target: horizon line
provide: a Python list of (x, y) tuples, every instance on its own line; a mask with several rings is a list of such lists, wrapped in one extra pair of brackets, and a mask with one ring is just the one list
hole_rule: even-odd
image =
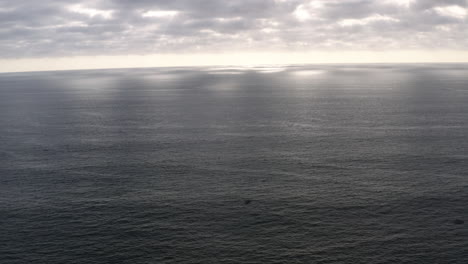
[(230, 64), (220, 65), (192, 65), (170, 66), (157, 66), (123, 67), (95, 68), (82, 68), (66, 69), (44, 70), (16, 71), (0, 71), (0, 75), (8, 74), (35, 73), (60, 72), (87, 71), (99, 71), (116, 70), (149, 69), (172, 68), (207, 68), (211, 67), (216, 68), (242, 67), (249, 68), (256, 68), (272, 66), (294, 67), (295, 66), (314, 66), (327, 65), (331, 66), (352, 65), (417, 65), (421, 64), (428, 65), (435, 65), (466, 64), (468, 65), (468, 61), (458, 62), (452, 62), (449, 61), (445, 62), (350, 62), (336, 63), (332, 62), (316, 63), (304, 63), (282, 64), (267, 64), (245, 65)]
[(153, 68), (188, 67), (217, 67), (236, 66), (245, 67), (275, 65), (321, 65), (344, 64), (463, 64), (468, 63), (468, 51), (425, 50), (427, 51), (416, 50), (418, 51), (325, 51), (303, 52), (270, 52), (195, 54), (162, 54), (138, 55), (92, 56), (49, 57), (41, 58), (20, 58), (0, 59), (0, 73), (40, 72), (86, 70)]

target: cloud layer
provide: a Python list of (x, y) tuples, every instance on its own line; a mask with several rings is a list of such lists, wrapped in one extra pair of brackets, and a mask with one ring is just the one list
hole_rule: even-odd
[(364, 50), (433, 49), (466, 50), (468, 46), (468, 0), (269, 0), (80, 0), (0, 0), (0, 58), (21, 58), (61, 56), (148, 54), (159, 53), (247, 52), (264, 51)]

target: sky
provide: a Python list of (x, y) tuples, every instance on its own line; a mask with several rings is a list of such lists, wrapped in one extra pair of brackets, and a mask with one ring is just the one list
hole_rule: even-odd
[(0, 0), (0, 71), (56, 70), (61, 69), (203, 65), (318, 63), (375, 62), (468, 62), (468, 0), (91, 0)]

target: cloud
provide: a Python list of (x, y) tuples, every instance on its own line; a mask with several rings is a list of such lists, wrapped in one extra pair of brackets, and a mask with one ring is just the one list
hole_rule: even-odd
[(147, 11), (141, 14), (143, 18), (144, 17), (153, 17), (162, 18), (173, 17), (177, 15), (178, 11), (157, 10), (149, 10), (151, 11)]
[(43, 0), (39, 1), (21, 0), (0, 0), (0, 58), (20, 58), (43, 57), (144, 54), (163, 53), (177, 53), (279, 51), (344, 50), (453, 49), (464, 50), (468, 49), (468, 32), (467, 28), (468, 0), (258, 0), (93, 0)]
[(68, 7), (68, 10), (71, 12), (80, 14), (85, 15), (91, 17), (100, 16), (106, 19), (110, 19), (112, 16), (113, 11), (111, 10), (102, 10), (90, 8), (83, 7), (82, 5), (78, 4), (77, 5), (73, 5)]
[(467, 9), (457, 5), (453, 5), (449, 6), (443, 6), (435, 7), (434, 9), (436, 13), (442, 16), (444, 16), (453, 17), (458, 19), (462, 19), (466, 18), (467, 14)]
[(340, 25), (345, 27), (348, 26), (364, 26), (372, 23), (383, 22), (399, 22), (399, 20), (388, 16), (383, 16), (378, 14), (360, 19), (345, 19), (339, 22)]

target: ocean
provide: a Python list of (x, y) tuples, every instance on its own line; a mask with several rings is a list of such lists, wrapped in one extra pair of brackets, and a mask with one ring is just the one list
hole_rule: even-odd
[(342, 65), (290, 65), (235, 67), (196, 67), (67, 71), (0, 74), (0, 263), (70, 264), (75, 263), (375, 263), (468, 263), (468, 64), (346, 64)]

